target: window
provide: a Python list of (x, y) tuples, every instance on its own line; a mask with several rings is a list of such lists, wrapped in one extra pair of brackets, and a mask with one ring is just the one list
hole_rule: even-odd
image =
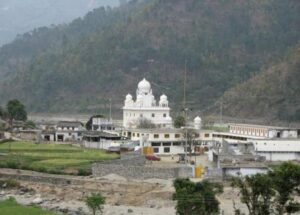
[(173, 142), (173, 146), (181, 146), (181, 142)]
[(139, 135), (141, 134), (137, 133), (137, 137), (141, 136)]
[(166, 138), (170, 138), (170, 134), (164, 134), (165, 139)]
[(195, 136), (195, 138), (199, 138), (200, 134), (199, 136), (199, 133), (196, 133)]
[(159, 138), (159, 134), (154, 134), (154, 138), (157, 139)]
[(141, 119), (143, 116), (143, 114), (140, 114)]
[(171, 146), (171, 142), (166, 142), (162, 144), (164, 145), (162, 146)]
[(135, 133), (132, 133), (132, 136), (135, 137)]
[(204, 137), (205, 136), (207, 138), (210, 136), (209, 133), (205, 133)]
[(155, 116), (154, 112), (153, 114), (152, 112), (152, 118), (156, 117)]
[(164, 153), (170, 153), (170, 147), (164, 147)]
[(164, 112), (163, 117), (166, 118), (167, 116), (166, 112), (165, 114)]
[(156, 147), (161, 146), (161, 143), (157, 143), (153, 142), (151, 143), (152, 147)]
[(153, 148), (154, 153), (159, 153), (159, 148)]
[(175, 138), (180, 138), (180, 134), (175, 134)]

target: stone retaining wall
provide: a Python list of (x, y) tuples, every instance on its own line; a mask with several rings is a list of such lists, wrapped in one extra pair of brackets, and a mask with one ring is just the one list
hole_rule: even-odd
[(95, 177), (99, 177), (104, 176), (108, 174), (117, 174), (126, 178), (139, 179), (149, 179), (156, 178), (163, 179), (182, 178), (193, 177), (193, 168), (187, 166), (177, 167), (163, 168), (147, 166), (122, 165), (120, 164), (109, 164), (95, 163), (92, 167), (93, 176)]

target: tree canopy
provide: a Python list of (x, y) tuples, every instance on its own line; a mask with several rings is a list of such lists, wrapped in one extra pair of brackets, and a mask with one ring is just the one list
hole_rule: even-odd
[(215, 196), (217, 194), (223, 192), (222, 186), (219, 184), (206, 181), (195, 183), (187, 179), (177, 179), (174, 181), (174, 185), (176, 192), (173, 197), (177, 202), (176, 210), (178, 215), (215, 215), (219, 214), (219, 203)]
[(8, 116), (10, 120), (15, 120), (26, 121), (27, 119), (27, 113), (24, 105), (18, 100), (9, 100), (6, 106)]
[[(300, 203), (295, 200), (295, 196), (300, 194), (300, 165), (289, 162), (285, 162), (275, 168), (267, 174), (258, 174), (250, 176), (234, 178), (232, 186), (238, 187), (241, 195), (241, 202), (245, 204), (248, 209), (249, 215), (271, 215), (275, 214), (282, 215), (288, 213), (294, 213), (300, 211)], [(240, 210), (236, 208), (236, 214), (241, 214)]]

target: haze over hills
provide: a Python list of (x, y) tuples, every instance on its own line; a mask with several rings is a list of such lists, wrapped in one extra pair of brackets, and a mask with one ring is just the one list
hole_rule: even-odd
[(240, 117), (245, 117), (264, 118), (272, 120), (300, 121), (300, 45), (294, 50), (290, 52), (284, 59), (275, 65), (271, 66), (247, 81), (227, 91), (224, 95), (223, 100), (225, 113), (230, 116), (234, 116), (238, 112)]
[(15, 38), (17, 34), (22, 34), (35, 28), (43, 26), (49, 26), (53, 24), (59, 24), (71, 22), (74, 19), (85, 15), (87, 12), (104, 5), (117, 6), (120, 0), (0, 0), (0, 46), (6, 43), (11, 41)]
[[(171, 105), (174, 111), (181, 109), (183, 71), (187, 60), (188, 82), (188, 105), (197, 113), (205, 113), (227, 91), (258, 75), (267, 68), (286, 59), (286, 55), (297, 47), (300, 37), (300, 2), (296, 0), (256, 0), (248, 1), (230, 0), (226, 1), (196, 0), (150, 0), (146, 1), (133, 1), (121, 7), (110, 10), (99, 8), (90, 13), (83, 19), (77, 19), (68, 25), (49, 28), (42, 28), (26, 34), (0, 49), (0, 95), (4, 104), (6, 100), (16, 97), (24, 102), (32, 112), (97, 112), (106, 107), (108, 100), (112, 97), (115, 110), (121, 108), (124, 97), (128, 92), (135, 94), (136, 83), (144, 77), (154, 84), (154, 93), (158, 95), (164, 92), (170, 97)], [(229, 113), (242, 116), (250, 112), (244, 106)], [(253, 115), (259, 116), (268, 110), (252, 103), (261, 113)], [(273, 109), (280, 110), (280, 102), (271, 105)], [(290, 67), (285, 71), (295, 75), (294, 70)], [(291, 88), (293, 95), (297, 95), (298, 88)], [(271, 91), (269, 96), (273, 98), (275, 91)], [(291, 96), (284, 91), (281, 96)], [(237, 100), (227, 100), (235, 105)], [(264, 86), (264, 81), (256, 84)], [(289, 116), (289, 120), (296, 119)], [(283, 65), (288, 66), (290, 61)], [(297, 85), (299, 80), (295, 79)]]

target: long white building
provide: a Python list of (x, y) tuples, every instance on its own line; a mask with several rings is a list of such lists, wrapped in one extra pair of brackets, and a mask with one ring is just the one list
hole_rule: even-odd
[(128, 94), (125, 100), (123, 110), (123, 126), (126, 128), (136, 128), (139, 124), (141, 120), (145, 119), (149, 121), (159, 127), (172, 127), (172, 119), (170, 116), (170, 111), (168, 99), (166, 95), (161, 95), (158, 104), (156, 101), (154, 96), (152, 92), (151, 84), (144, 78), (143, 80), (139, 82), (138, 87), (136, 91), (136, 100), (133, 99), (132, 95)]
[(267, 161), (279, 161), (300, 160), (300, 139), (290, 138), (292, 139), (276, 138), (274, 139), (257, 139), (249, 140), (253, 143), (255, 152), (258, 155), (264, 156), (265, 157)]

